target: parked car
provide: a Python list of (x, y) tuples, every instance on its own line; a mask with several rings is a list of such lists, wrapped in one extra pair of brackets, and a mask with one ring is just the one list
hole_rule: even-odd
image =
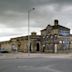
[(0, 53), (9, 53), (9, 51), (5, 50), (7, 49), (1, 48), (0, 49)]

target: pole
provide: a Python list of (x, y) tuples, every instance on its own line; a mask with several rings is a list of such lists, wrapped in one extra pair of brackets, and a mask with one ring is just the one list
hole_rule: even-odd
[(31, 8), (33, 9), (28, 10), (28, 57), (30, 54), (29, 55), (30, 51), (30, 34), (29, 36), (30, 30), (30, 12), (33, 10), (35, 10), (35, 8)]
[(28, 9), (28, 56), (30, 52), (29, 47), (30, 49), (30, 38), (29, 34), (30, 28), (30, 13), (29, 15), (30, 11)]

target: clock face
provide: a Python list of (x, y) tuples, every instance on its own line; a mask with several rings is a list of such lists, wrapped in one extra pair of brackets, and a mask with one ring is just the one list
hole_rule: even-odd
[(59, 35), (67, 36), (71, 33), (68, 31), (60, 30), (59, 33)]

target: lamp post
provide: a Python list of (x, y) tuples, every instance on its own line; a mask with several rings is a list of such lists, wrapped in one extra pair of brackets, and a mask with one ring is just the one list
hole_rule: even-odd
[(29, 34), (30, 30), (30, 12), (33, 10), (35, 10), (35, 8), (32, 8), (28, 10), (28, 56), (30, 52), (30, 38)]

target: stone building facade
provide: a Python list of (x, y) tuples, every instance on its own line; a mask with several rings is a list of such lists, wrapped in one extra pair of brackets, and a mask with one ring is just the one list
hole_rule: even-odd
[(54, 20), (54, 25), (48, 25), (45, 29), (41, 30), (41, 35), (38, 35), (34, 32), (31, 33), (31, 35), (29, 35), (30, 40), (29, 49), (28, 48), (28, 36), (24, 36), (13, 38), (12, 38), (8, 41), (0, 42), (0, 46), (1, 48), (5, 48), (10, 51), (12, 52), (13, 51), (17, 51), (27, 53), (28, 51), (32, 53), (41, 52), (53, 53), (64, 52), (70, 52), (72, 49), (72, 35), (70, 33), (70, 29), (66, 27), (59, 25), (59, 21), (58, 20)]
[(4, 42), (0, 42), (0, 50), (1, 48), (10, 52), (11, 52), (11, 42), (9, 41), (2, 41)]
[(28, 36), (24, 36), (13, 38), (12, 38), (8, 41), (0, 42), (1, 48), (5, 48), (9, 51), (12, 52), (17, 52), (15, 51), (27, 53), (28, 51), (32, 53), (36, 52), (40, 52), (41, 48), (41, 36), (40, 35), (36, 35), (36, 33), (35, 32), (31, 32), (33, 33), (29, 36), (30, 38), (30, 45), (28, 50)]
[[(46, 29), (41, 30), (42, 42), (43, 47), (42, 45), (43, 53), (44, 51), (47, 52), (60, 52), (64, 51), (62, 52), (67, 51), (67, 53), (70, 49), (70, 41), (71, 43), (70, 38), (70, 29), (60, 25), (59, 24), (58, 20), (54, 20), (54, 25), (53, 26), (49, 25), (45, 28)], [(71, 38), (72, 38), (72, 37), (71, 36)]]

